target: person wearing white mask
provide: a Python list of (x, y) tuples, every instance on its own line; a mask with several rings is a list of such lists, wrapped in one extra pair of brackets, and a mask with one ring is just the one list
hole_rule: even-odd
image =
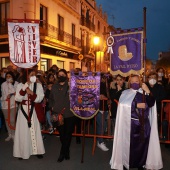
[[(41, 84), (36, 82), (36, 78), (34, 69), (29, 69), (28, 72), (28, 77), (26, 70), (21, 78), (21, 83), (19, 83), (17, 87), (16, 92), (15, 100), (20, 103), (19, 106), (17, 119), (16, 126), (15, 136), (14, 141), (13, 156), (19, 158), (20, 160), (24, 159), (28, 159), (32, 155), (36, 155), (39, 159), (43, 158), (43, 155), (45, 152), (42, 136), (40, 128), (40, 124), (38, 120), (37, 115), (38, 110), (37, 105), (43, 100), (44, 96), (44, 94), (43, 89)], [(28, 105), (29, 107), (29, 114), (28, 111)]]
[[(2, 83), (6, 81), (5, 79), (5, 75), (7, 71), (8, 72), (7, 68), (3, 67), (0, 71), (0, 99), (2, 95), (1, 88)], [(0, 102), (0, 125), (1, 123), (0, 130), (2, 128), (2, 124), (4, 124), (4, 119), (3, 114), (1, 108), (1, 99)]]
[(159, 84), (158, 81), (158, 74), (155, 72), (150, 72), (148, 75), (148, 80), (147, 84), (149, 89), (154, 97), (156, 101), (157, 110), (158, 116), (158, 125), (160, 128), (160, 122), (161, 106), (161, 101), (165, 99), (166, 97), (165, 89), (164, 89), (163, 85)]
[(165, 69), (162, 67), (158, 67), (156, 70), (156, 71), (158, 75), (158, 79), (157, 77), (158, 84), (160, 84), (164, 86), (165, 87), (168, 82), (168, 80), (165, 76)]
[[(14, 97), (16, 89), (18, 82), (15, 81), (15, 77), (13, 73), (13, 72), (9, 71), (11, 72), (7, 72), (5, 76), (6, 81), (3, 84), (2, 82), (1, 90), (2, 94), (1, 101), (1, 106), (4, 117), (6, 121), (5, 121), (8, 133), (8, 137), (4, 140), (6, 141), (9, 141), (14, 138), (15, 131), (11, 128), (15, 126), (16, 106), (15, 101), (15, 97)], [(10, 121), (8, 115), (8, 111), (10, 108)], [(10, 124), (12, 126), (10, 127)]]

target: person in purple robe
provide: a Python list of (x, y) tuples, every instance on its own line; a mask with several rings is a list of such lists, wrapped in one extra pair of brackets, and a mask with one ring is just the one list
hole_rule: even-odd
[(149, 89), (146, 84), (141, 82), (139, 75), (131, 75), (129, 78), (129, 85), (130, 89), (124, 90), (121, 95), (119, 101), (116, 120), (115, 131), (114, 136), (112, 156), (110, 162), (111, 168), (114, 169), (120, 170), (132, 168), (138, 168), (138, 170), (143, 170), (144, 168), (156, 170), (163, 168), (159, 140), (158, 136), (157, 123), (157, 115), (155, 103), (155, 100)]

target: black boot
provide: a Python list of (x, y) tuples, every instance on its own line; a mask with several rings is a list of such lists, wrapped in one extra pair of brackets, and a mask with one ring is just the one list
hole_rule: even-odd
[(144, 170), (144, 168), (143, 167), (139, 167), (138, 170)]
[(60, 155), (57, 162), (62, 162), (64, 160), (65, 156), (61, 154)]
[(67, 152), (65, 155), (65, 160), (70, 160), (70, 152)]

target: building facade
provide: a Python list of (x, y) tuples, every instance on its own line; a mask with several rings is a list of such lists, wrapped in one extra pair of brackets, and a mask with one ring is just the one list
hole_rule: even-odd
[[(52, 66), (50, 65), (56, 64), (60, 69), (63, 68), (69, 71), (75, 68), (81, 68), (85, 71), (94, 71), (94, 63), (98, 64), (97, 63), (95, 52), (97, 51), (101, 51), (100, 60), (101, 65), (103, 62), (103, 66), (107, 71), (107, 66), (104, 66), (104, 61), (104, 57), (102, 53), (105, 41), (104, 40), (104, 32), (107, 32), (107, 15), (102, 12), (102, 6), (97, 7), (95, 0), (21, 0), (7, 0), (9, 1), (0, 0), (0, 63), (1, 61), (0, 68), (5, 67), (10, 64), (9, 55), (8, 31), (7, 28), (7, 19), (23, 19), (40, 20), (40, 40), (41, 58), (38, 64), (40, 69), (44, 71), (48, 70)], [(100, 37), (100, 44), (95, 50), (93, 43), (93, 39), (96, 34)]]

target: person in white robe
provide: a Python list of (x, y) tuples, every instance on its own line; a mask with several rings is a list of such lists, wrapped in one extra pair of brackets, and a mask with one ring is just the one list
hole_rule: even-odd
[[(36, 78), (35, 73), (31, 68), (28, 72), (28, 81), (27, 80), (27, 75), (25, 72), (23, 75), (22, 79), (22, 83), (19, 83), (17, 87), (16, 92), (15, 101), (20, 102), (18, 112), (17, 120), (16, 125), (15, 136), (14, 141), (13, 156), (22, 159), (28, 159), (32, 155), (37, 155), (38, 158), (43, 158), (43, 155), (45, 152), (39, 121), (38, 120), (36, 112), (36, 103), (40, 103), (43, 100), (44, 96), (44, 92), (41, 84), (37, 83), (36, 84), (36, 91), (34, 94), (34, 83), (36, 82)], [(31, 117), (31, 111), (28, 114), (28, 102), (29, 104), (29, 110), (31, 110), (32, 105), (31, 107), (31, 102), (34, 102), (33, 112)], [(29, 103), (28, 100), (28, 95), (29, 97)]]
[[(125, 90), (120, 97), (118, 107), (116, 121), (114, 136), (112, 154), (110, 162), (111, 168), (112, 169), (120, 170), (132, 168), (144, 169), (145, 168), (149, 170), (157, 170), (162, 169), (163, 165), (158, 134), (157, 123), (157, 114), (155, 100), (153, 104), (152, 96), (149, 89), (143, 82), (140, 89), (140, 79), (138, 75), (134, 75), (129, 78), (130, 89)], [(141, 121), (142, 109), (144, 109), (144, 120), (143, 133), (141, 133), (142, 125)], [(146, 101), (141, 103), (143, 90), (145, 91), (145, 95)], [(151, 100), (152, 105), (147, 101)], [(138, 109), (140, 112), (136, 113)]]

